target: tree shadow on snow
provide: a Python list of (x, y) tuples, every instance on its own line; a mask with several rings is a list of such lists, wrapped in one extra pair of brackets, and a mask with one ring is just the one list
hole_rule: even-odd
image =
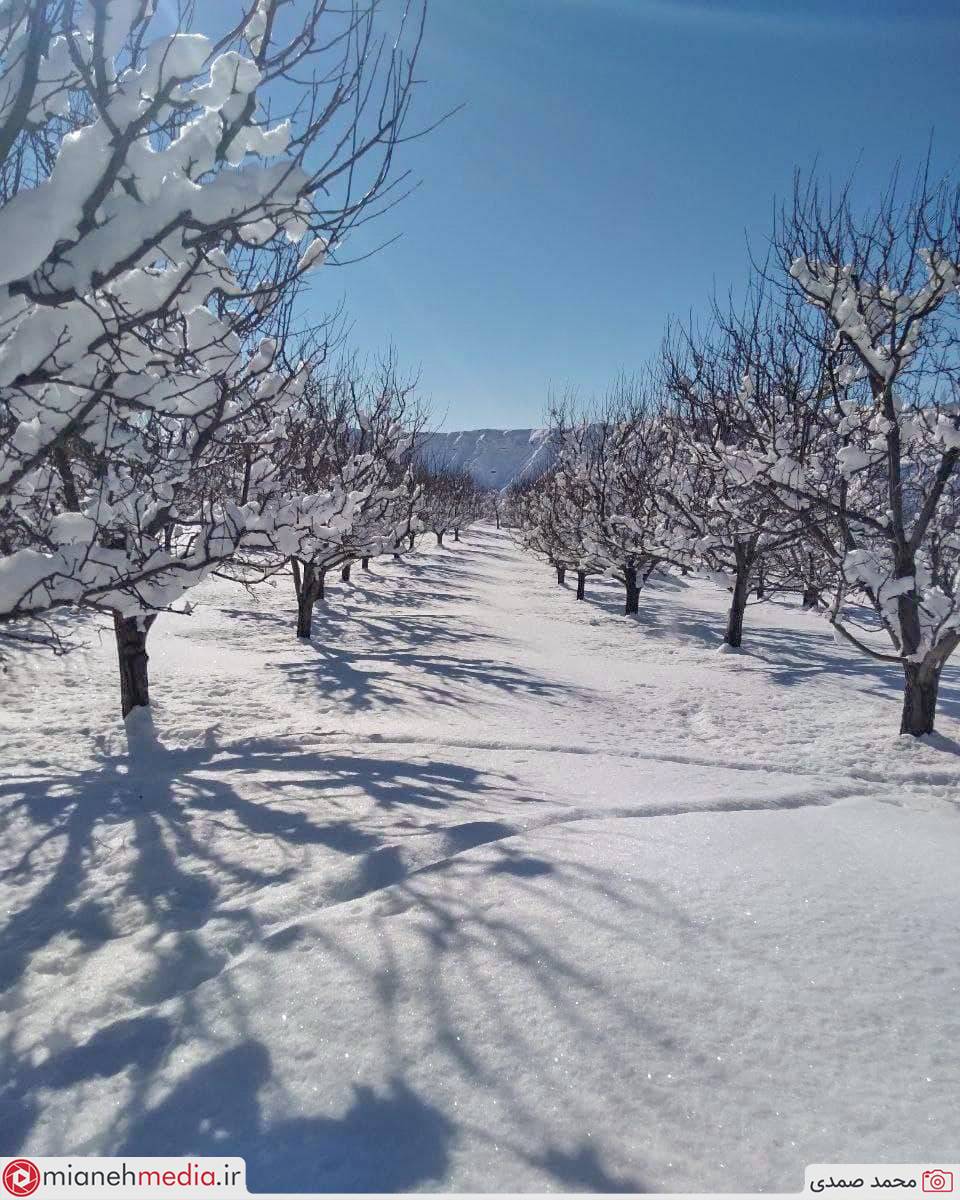
[[(345, 1072), (334, 1038), (311, 1066), (320, 1080), (337, 1079), (338, 1108), (293, 1118), (275, 1114), (303, 1110), (310, 1079), (286, 1078), (270, 1049), (279, 1028), (264, 1029), (257, 989), (276, 994), (268, 958), (246, 976), (246, 991), (227, 977), (176, 993), (176, 1007), (110, 1021), (77, 1045), (66, 1033), (49, 1040), (50, 1054), (39, 1064), (0, 1042), (0, 1154), (28, 1149), (31, 1130), (50, 1100), (78, 1087), (100, 1117), (78, 1146), (65, 1135), (61, 1153), (245, 1157), (252, 1190), (396, 1191), (444, 1183), (453, 1151), (469, 1139), (510, 1154), (552, 1187), (569, 1190), (643, 1191), (643, 1138), (636, 1145), (637, 1167), (624, 1174), (605, 1163), (603, 1136), (577, 1143), (552, 1134), (549, 1112), (529, 1091), (526, 1071), (504, 1075), (491, 1048), (519, 1064), (537, 1064), (542, 1050), (537, 1012), (558, 1023), (556, 1035), (611, 1073), (621, 1070), (625, 1036), (661, 1056), (682, 1054), (710, 1088), (726, 1070), (707, 1049), (685, 1044), (686, 1032), (629, 977), (622, 989), (602, 988), (575, 948), (597, 938), (655, 946), (665, 925), (738, 951), (728, 930), (694, 924), (661, 885), (634, 877), (628, 892), (615, 872), (564, 858), (561, 841), (536, 854), (514, 839), (516, 827), (497, 820), (464, 821), (446, 830), (438, 863), (407, 873), (393, 846), (346, 841), (359, 866), (343, 899), (387, 888), (375, 909), (377, 954), (358, 956), (343, 922), (306, 922), (263, 935), (250, 913), (211, 887), (192, 891), (188, 882), (213, 862), (211, 848), (186, 849), (196, 834), (185, 814), (145, 792), (141, 799), (181, 846), (183, 855), (176, 869), (162, 859), (152, 863), (153, 921), (173, 921), (188, 952), (200, 917), (218, 914), (240, 922), (244, 943), (264, 955), (302, 950), (306, 958), (286, 958), (287, 981), (297, 962), (319, 961), (348, 968), (339, 1000), (348, 1009), (355, 1000), (375, 1005), (375, 1019), (356, 1029), (358, 1064), (367, 1038), (384, 1040), (374, 1079)], [(498, 1132), (429, 1094), (396, 1030), (413, 1020), (427, 1032), (443, 1078), (458, 1078), (474, 1097), (495, 1094), (503, 1120)], [(267, 805), (258, 827), (295, 846), (332, 835), (323, 820), (294, 820)], [(424, 958), (414, 991), (396, 986), (411, 935), (389, 918), (413, 910)], [(250, 812), (202, 779), (188, 804), (237, 819)], [(560, 950), (546, 926), (523, 919), (528, 900), (581, 932)], [(34, 811), (76, 822), (76, 802), (33, 796)], [(464, 784), (437, 765), (420, 785), (433, 796)], [(282, 760), (288, 753), (263, 742), (243, 755)], [(0, 962), (24, 946), (22, 925), (19, 943), (5, 930)], [(60, 925), (69, 921), (70, 896), (65, 890), (56, 898)], [(658, 1085), (635, 1082), (646, 1104), (657, 1104)], [(463, 1016), (463, 996), (485, 1017), (481, 1027)], [(582, 1085), (560, 1074), (552, 1086), (567, 1086), (575, 1104)], [(191, 960), (190, 952), (164, 975), (180, 978)], [(417, 765), (389, 764), (398, 779)], [(190, 894), (190, 920), (175, 900)], [(509, 888), (512, 904), (496, 904), (501, 888)], [(226, 881), (236, 864), (216, 862)], [(219, 765), (195, 752), (208, 773)], [(99, 810), (116, 816), (120, 809), (103, 801)], [(96, 840), (88, 815), (85, 846)], [(69, 844), (80, 854), (80, 826)], [(755, 946), (743, 960), (755, 966)], [(123, 1103), (102, 1103), (107, 1092)], [(155, 843), (140, 841), (139, 856)]]
[(441, 1112), (418, 1096), (401, 1078), (390, 1079), (384, 1095), (367, 1086), (354, 1084), (351, 1103), (342, 1116), (292, 1119), (271, 1122), (263, 1117), (259, 1094), (274, 1078), (270, 1054), (264, 1043), (249, 1039), (195, 1067), (171, 1089), (164, 1100), (143, 1112), (127, 1132), (116, 1154), (127, 1156), (241, 1156), (247, 1158), (247, 1182), (252, 1191), (288, 1192), (322, 1190), (360, 1192), (403, 1191), (444, 1177), (455, 1127)]
[[(36, 886), (0, 926), (0, 1006), (16, 1011), (24, 972), (32, 968), (53, 987), (68, 985), (74, 951), (94, 951), (130, 931), (113, 928), (111, 894), (89, 894), (88, 875), (116, 853), (116, 832), (133, 857), (108, 872), (110, 889), (139, 901), (142, 917), (137, 973), (124, 978), (121, 993), (132, 1008), (175, 999), (192, 1009), (192, 990), (223, 971), (229, 956), (208, 951), (199, 935), (211, 920), (236, 925), (236, 952), (255, 941), (276, 952), (297, 939), (295, 927), (271, 937), (242, 898), (251, 891), (290, 881), (296, 875), (298, 846), (323, 846), (346, 865), (331, 880), (326, 903), (339, 903), (394, 884), (409, 871), (396, 849), (343, 814), (341, 800), (359, 792), (377, 808), (442, 810), (456, 800), (481, 797), (493, 784), (483, 773), (456, 764), (383, 760), (327, 751), (306, 752), (264, 738), (219, 749), (215, 745), (156, 751), (125, 772), (123, 760), (105, 758), (100, 768), (85, 773), (7, 781), (0, 788), (0, 812), (34, 831), (18, 860), (1, 873), (2, 882)], [(255, 1090), (270, 1074), (266, 1052), (240, 1048), (199, 1070), (157, 1110), (146, 1104), (158, 1074), (177, 1043), (167, 1017), (135, 1016), (108, 1022), (78, 1042), (71, 1029), (44, 1031), (48, 1052), (41, 1062), (15, 1047), (13, 1033), (0, 1041), (0, 1154), (23, 1152), (48, 1096), (81, 1085), (109, 1088), (114, 1077), (124, 1078), (134, 1091), (124, 1102), (125, 1118), (134, 1120), (124, 1153), (149, 1144), (152, 1153), (227, 1153), (222, 1128), (236, 1152), (263, 1163), (254, 1185), (271, 1190), (310, 1188), (316, 1163), (333, 1190), (401, 1190), (441, 1175), (450, 1125), (396, 1080), (385, 1097), (358, 1086), (354, 1103), (343, 1119), (260, 1127)], [(252, 772), (311, 779), (317, 789), (317, 811), (306, 814), (238, 794), (230, 777)], [(453, 853), (513, 830), (490, 821), (452, 825), (446, 852)], [(227, 857), (206, 834), (209, 822), (226, 822), (249, 837), (250, 853)], [(257, 844), (284, 848), (289, 866), (258, 866)], [(229, 1110), (209, 1129), (197, 1106), (223, 1104), (226, 1095)], [(218, 1082), (231, 1085), (205, 1103), (202, 1092)], [(235, 1029), (249, 1031), (248, 1013), (232, 1013)]]
[[(773, 599), (763, 605), (753, 602), (747, 608), (741, 653), (723, 660), (724, 669), (760, 670), (771, 682), (786, 687), (800, 685), (824, 674), (849, 680), (866, 694), (886, 700), (898, 709), (902, 701), (903, 675), (899, 665), (879, 662), (851, 647), (839, 644), (824, 621), (823, 632), (808, 629), (767, 625), (759, 615), (768, 604), (788, 617), (799, 615), (797, 607)], [(631, 619), (641, 639), (654, 642), (684, 642), (714, 653), (722, 643), (726, 615), (693, 607), (688, 599), (681, 610), (654, 593), (641, 592), (639, 613)], [(937, 712), (952, 718), (960, 718), (960, 668), (953, 662), (947, 664), (941, 683)], [(610, 580), (594, 580), (586, 602), (624, 620), (622, 587)], [(960, 752), (960, 746), (945, 737), (931, 742), (950, 754)], [(658, 591), (663, 581), (657, 580)]]
[[(290, 852), (285, 865), (273, 869), (257, 866), (257, 844), (293, 851), (302, 846), (320, 846), (357, 865), (352, 874), (358, 885), (371, 870), (370, 857), (381, 850), (381, 833), (363, 828), (351, 811), (361, 799), (382, 810), (442, 810), (455, 801), (478, 798), (494, 784), (484, 773), (458, 763), (368, 757), (321, 748), (307, 751), (290, 742), (251, 738), (220, 749), (210, 737), (204, 746), (154, 750), (141, 762), (105, 756), (100, 766), (87, 772), (7, 780), (0, 783), (0, 809), (8, 825), (20, 819), (30, 832), (17, 860), (0, 872), (0, 882), (23, 886), (39, 883), (0, 926), (0, 992), (13, 988), (35, 954), (61, 935), (94, 949), (115, 935), (105, 898), (86, 894), (87, 877), (122, 849), (133, 850), (131, 865), (119, 879), (112, 872), (107, 876), (121, 896), (139, 899), (148, 920), (159, 929), (186, 932), (199, 929), (214, 916), (243, 926), (251, 919), (245, 907), (222, 907), (230, 895), (291, 881), (300, 861)], [(243, 837), (252, 852), (238, 860), (223, 856), (210, 836), (211, 823)], [(286, 784), (302, 789), (304, 779), (317, 794), (304, 811), (270, 802), (271, 789), (281, 793)], [(231, 779), (264, 775), (256, 801), (238, 793)]]
[[(321, 645), (316, 647), (316, 657), (309, 661), (278, 664), (296, 691), (316, 692), (354, 710), (383, 706), (405, 706), (416, 700), (431, 704), (453, 705), (477, 701), (477, 689), (550, 698), (570, 698), (570, 690), (532, 675), (523, 669), (492, 658), (466, 654), (461, 649), (454, 653), (432, 653), (428, 650), (354, 651), (348, 648)], [(399, 676), (387, 668), (399, 670)]]
[[(450, 705), (477, 701), (477, 693), (486, 691), (570, 700), (572, 691), (491, 655), (474, 653), (474, 646), (498, 643), (494, 635), (471, 629), (461, 615), (394, 614), (337, 611), (331, 600), (329, 608), (315, 618), (314, 636), (310, 642), (293, 640), (291, 624), (274, 614), (249, 610), (226, 610), (233, 620), (276, 628), (282, 640), (267, 668), (283, 674), (296, 691), (357, 711), (419, 703)], [(261, 652), (271, 648), (258, 633), (256, 645)]]
[[(247, 1185), (254, 1191), (406, 1191), (417, 1185), (443, 1179), (456, 1127), (440, 1111), (423, 1100), (400, 1078), (391, 1079), (382, 1095), (371, 1087), (353, 1084), (353, 1097), (343, 1116), (269, 1121), (261, 1113), (260, 1092), (275, 1079), (269, 1050), (260, 1041), (249, 1039), (212, 1056), (178, 1077), (159, 1103), (144, 1105), (109, 1144), (114, 1156), (245, 1157), (248, 1165)], [(41, 1068), (17, 1067), (0, 1094), (0, 1107), (4, 1120), (4, 1154), (20, 1146), (37, 1115), (39, 1088), (61, 1090), (74, 1084), (114, 1078), (126, 1072), (145, 1077), (159, 1071), (176, 1042), (170, 1022), (150, 1015), (108, 1025), (83, 1046), (51, 1055)]]

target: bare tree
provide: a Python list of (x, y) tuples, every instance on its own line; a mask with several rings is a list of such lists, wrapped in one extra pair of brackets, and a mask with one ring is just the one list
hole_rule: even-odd
[(323, 598), (327, 572), (363, 558), (393, 550), (409, 528), (409, 448), (419, 419), (411, 401), (414, 383), (400, 378), (391, 356), (369, 372), (354, 357), (343, 360), (335, 371), (308, 379), (302, 394), (275, 426), (274, 436), (264, 443), (262, 460), (257, 464), (251, 494), (259, 514), (248, 523), (247, 553), (237, 566), (246, 571), (274, 572), (290, 562), (297, 600), (297, 637), (311, 637), (314, 606)]
[[(954, 185), (931, 180), (924, 169), (907, 190), (896, 176), (872, 215), (855, 212), (848, 192), (824, 196), (814, 182), (796, 187), (792, 206), (781, 214), (776, 235), (777, 254), (792, 293), (809, 306), (810, 319), (798, 320), (793, 341), (812, 347), (817, 372), (806, 369), (806, 387), (784, 389), (785, 363), (772, 368), (759, 356), (748, 386), (773, 411), (780, 409), (780, 428), (790, 435), (756, 439), (742, 466), (788, 509), (799, 514), (810, 542), (835, 564), (835, 589), (828, 615), (839, 635), (866, 655), (901, 666), (905, 678), (901, 732), (919, 735), (933, 731), (940, 675), (946, 661), (960, 643), (960, 607), (957, 590), (960, 543), (956, 530), (960, 492), (956, 468), (960, 453), (960, 423), (957, 283), (960, 278), (960, 193)], [(865, 598), (893, 650), (882, 650), (860, 617), (856, 602)]]
[[(658, 495), (669, 521), (672, 560), (709, 577), (732, 593), (723, 642), (733, 650), (742, 646), (745, 611), (762, 561), (767, 563), (767, 588), (773, 564), (784, 561), (781, 553), (802, 537), (802, 526), (797, 517), (746, 473), (737, 469), (737, 450), (764, 436), (754, 393), (745, 383), (762, 341), (767, 363), (790, 356), (793, 347), (780, 324), (763, 324), (770, 311), (761, 291), (750, 296), (742, 312), (716, 310), (712, 327), (702, 334), (674, 325), (664, 342), (657, 382), (670, 406), (669, 418), (674, 434), (674, 465)], [(796, 387), (798, 379), (783, 372), (777, 378), (782, 388)]]
[(482, 495), (480, 487), (468, 471), (446, 466), (434, 466), (421, 464), (416, 475), (420, 495), (417, 515), (423, 527), (434, 533), (438, 546), (443, 546), (443, 537), (451, 531), (458, 542), (460, 532), (479, 519), (482, 509)]
[(308, 365), (287, 359), (293, 297), (308, 272), (337, 253), (347, 234), (394, 200), (393, 158), (412, 97), (423, 13), (410, 26), (410, 37), (389, 43), (377, 30), (377, 0), (336, 10), (314, 0), (287, 22), (280, 0), (237, 6), (231, 25), (209, 38), (190, 33), (186, 7), (174, 34), (159, 31), (152, 4), (104, 0), (90, 7), (30, 0), (4, 7), (0, 20), (0, 235), (6, 248), (1, 271), (7, 299), (0, 307), (0, 618), (8, 633), (55, 607), (81, 604), (115, 614), (124, 710), (147, 703), (146, 636), (154, 615), (236, 551), (247, 519), (243, 506), (208, 494), (203, 486), (245, 420), (286, 403)]

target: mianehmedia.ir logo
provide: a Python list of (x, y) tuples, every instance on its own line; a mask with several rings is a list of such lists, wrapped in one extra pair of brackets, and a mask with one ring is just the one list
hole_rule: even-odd
[(41, 1179), (40, 1172), (35, 1163), (28, 1159), (19, 1158), (9, 1161), (3, 1171), (2, 1178), (3, 1186), (9, 1194), (15, 1197), (25, 1197), (31, 1195), (38, 1187)]
[(195, 1159), (154, 1157), (120, 1158), (88, 1157), (79, 1158), (49, 1157), (5, 1159), (0, 1155), (0, 1200), (36, 1196), (57, 1200), (74, 1200), (85, 1194), (94, 1197), (113, 1195), (128, 1197), (134, 1194), (194, 1197), (215, 1194), (218, 1200), (249, 1196), (245, 1183), (245, 1164), (242, 1158), (209, 1158)]

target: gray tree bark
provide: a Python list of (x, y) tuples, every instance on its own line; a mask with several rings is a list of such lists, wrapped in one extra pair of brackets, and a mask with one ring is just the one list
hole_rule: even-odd
[(925, 663), (904, 662), (905, 687), (900, 732), (917, 736), (932, 733), (934, 729), (940, 677), (940, 669)]
[(311, 637), (314, 606), (324, 593), (324, 572), (318, 572), (312, 563), (301, 563), (296, 559), (292, 560), (294, 581), (297, 599), (297, 638), (307, 640)]
[(728, 620), (724, 638), (724, 642), (734, 648), (740, 648), (742, 641), (744, 614), (750, 591), (750, 578), (753, 558), (748, 549), (737, 544), (735, 548), (736, 564), (736, 578), (728, 616)]
[(640, 590), (637, 584), (637, 571), (635, 567), (626, 567), (624, 573), (626, 593), (625, 614), (629, 615), (638, 613), (639, 607), (639, 600)]
[(124, 719), (135, 707), (149, 707), (149, 685), (148, 664), (149, 658), (146, 648), (147, 637), (157, 614), (139, 617), (124, 617), (116, 611), (113, 615), (116, 646), (117, 646), (121, 693), (121, 709)]

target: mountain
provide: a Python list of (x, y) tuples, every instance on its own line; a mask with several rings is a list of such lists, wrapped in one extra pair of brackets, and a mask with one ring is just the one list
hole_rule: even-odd
[(516, 481), (534, 477), (552, 464), (554, 451), (549, 429), (500, 430), (490, 429), (428, 434), (422, 444), (421, 457), (428, 465), (465, 469), (483, 486), (501, 489)]

